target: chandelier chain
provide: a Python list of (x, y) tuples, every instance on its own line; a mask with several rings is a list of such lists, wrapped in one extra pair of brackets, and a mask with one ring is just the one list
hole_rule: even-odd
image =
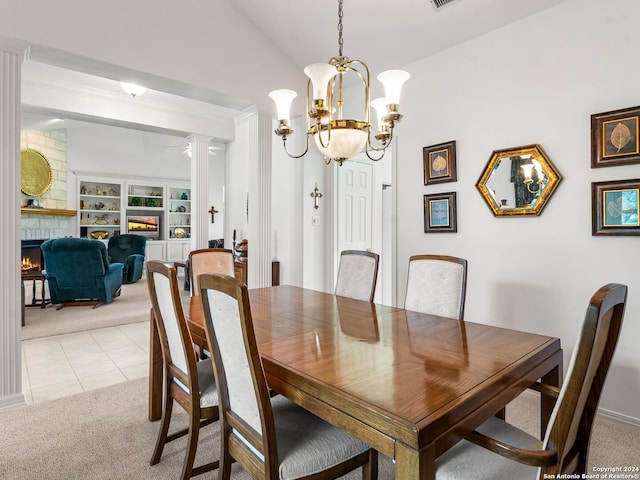
[(338, 3), (338, 27), (337, 25), (338, 33), (339, 56), (342, 57), (343, 55), (343, 25), (342, 21), (343, 17), (343, 0), (339, 0)]

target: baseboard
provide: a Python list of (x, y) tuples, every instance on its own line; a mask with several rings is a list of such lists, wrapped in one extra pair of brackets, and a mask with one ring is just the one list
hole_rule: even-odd
[(10, 395), (0, 397), (0, 411), (14, 408), (26, 405), (25, 398), (23, 392), (18, 394)]
[(640, 428), (640, 419), (616, 412), (600, 408), (598, 410), (598, 416), (614, 421), (621, 423), (627, 424), (635, 427)]
[[(597, 415), (599, 417), (610, 420), (640, 428), (640, 419), (638, 418), (626, 415), (613, 411), (601, 408), (598, 408)], [(522, 395), (532, 398), (539, 398), (540, 393), (532, 390), (525, 390)]]

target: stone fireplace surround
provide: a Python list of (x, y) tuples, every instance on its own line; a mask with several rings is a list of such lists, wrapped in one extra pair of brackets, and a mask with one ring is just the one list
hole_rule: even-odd
[[(66, 129), (56, 129), (58, 130), (34, 131), (21, 131), (21, 149), (32, 148), (42, 153), (47, 159), (51, 167), (52, 175), (52, 181), (50, 189), (38, 199), (41, 206), (46, 209), (67, 209), (67, 136)], [(68, 218), (63, 216), (47, 215), (32, 215), (23, 213), (21, 220), (21, 240), (36, 240), (54, 238), (60, 238), (68, 235)], [(28, 200), (34, 198), (21, 193), (21, 205), (26, 207)]]

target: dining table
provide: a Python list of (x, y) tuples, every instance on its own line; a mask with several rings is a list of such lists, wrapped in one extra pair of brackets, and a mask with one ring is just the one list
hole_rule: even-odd
[[(358, 438), (393, 460), (397, 479), (430, 480), (435, 479), (436, 459), (485, 421), (503, 410), (505, 406), (538, 380), (560, 387), (563, 367), (563, 352), (558, 338), (489, 325), (492, 318), (477, 318), (478, 322), (446, 318), (358, 300), (294, 286), (249, 289), (250, 305), (257, 343), (269, 388)], [(150, 332), (149, 420), (160, 419), (162, 400), (162, 358), (157, 328), (152, 314)], [(206, 342), (201, 303), (195, 300), (188, 313), (188, 323), (195, 345)], [(540, 406), (541, 436), (549, 420), (555, 399), (542, 393)]]

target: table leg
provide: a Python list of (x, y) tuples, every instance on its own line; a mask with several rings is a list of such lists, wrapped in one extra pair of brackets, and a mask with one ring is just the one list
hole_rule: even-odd
[(149, 384), (148, 415), (149, 421), (155, 421), (160, 419), (162, 413), (163, 371), (162, 354), (159, 335), (154, 315), (153, 314), (153, 308), (150, 311), (150, 348), (149, 371)]
[[(541, 425), (540, 423), (541, 431), (541, 438), (544, 438), (548, 424), (557, 399), (555, 397), (541, 393), (541, 408), (540, 413)], [(557, 387), (561, 387), (563, 372), (563, 355), (562, 350), (556, 353), (558, 360), (558, 364), (545, 375), (541, 379), (541, 383)]]
[(36, 280), (34, 279), (32, 283), (32, 305), (36, 305), (37, 304), (36, 293)]
[(435, 447), (433, 444), (420, 451), (411, 448), (401, 443), (396, 442), (395, 447), (395, 456), (396, 480), (435, 480)]
[[(46, 308), (45, 289), (45, 281), (46, 281), (43, 277), (42, 281), (41, 290), (41, 307), (42, 309)], [(35, 284), (35, 279), (34, 281), (34, 286)]]

